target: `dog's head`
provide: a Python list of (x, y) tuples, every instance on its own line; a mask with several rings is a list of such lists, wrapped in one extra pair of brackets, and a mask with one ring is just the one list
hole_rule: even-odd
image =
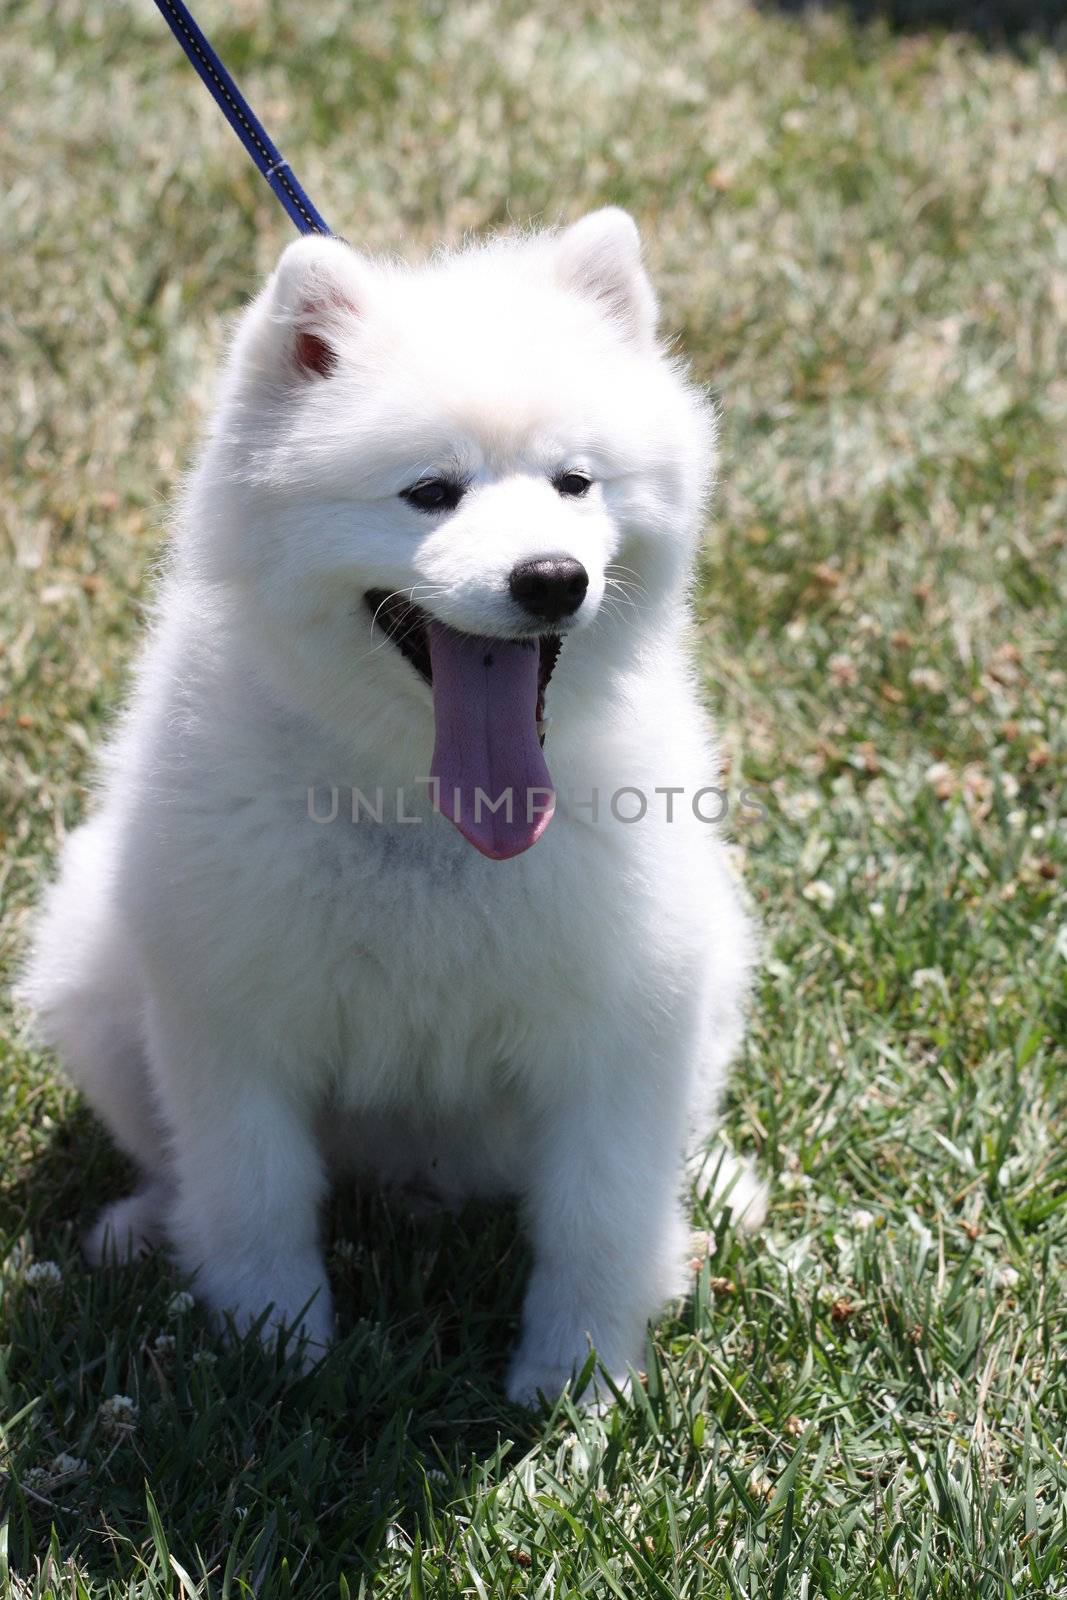
[[(548, 778), (538, 743), (546, 689), (563, 641), (560, 672), (581, 637), (662, 627), (688, 577), (713, 445), (711, 412), (656, 343), (656, 301), (641, 262), (637, 228), (626, 213), (607, 208), (560, 232), (491, 241), (416, 268), (372, 262), (336, 239), (313, 237), (292, 244), (239, 330), (215, 434), (194, 493), (192, 520), (208, 525), (197, 541), (203, 573), (246, 590), (263, 645), (280, 644), (292, 670), (323, 708), (338, 699), (331, 687), (338, 673), (393, 673), (398, 700), (427, 706), (432, 685), (444, 810), (449, 790)], [(487, 830), (464, 830), (487, 854), (511, 854), (533, 842), (545, 819), (509, 830), (493, 816)]]

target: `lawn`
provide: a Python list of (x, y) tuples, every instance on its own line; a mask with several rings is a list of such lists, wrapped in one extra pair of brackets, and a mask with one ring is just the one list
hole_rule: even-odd
[[(758, 787), (765, 816), (737, 815), (734, 851), (766, 927), (765, 955), (726, 1127), (774, 1183), (770, 1223), (754, 1242), (721, 1226), (694, 1242), (694, 1294), (654, 1328), (637, 1398), (605, 1417), (517, 1412), (501, 1393), (526, 1260), (511, 1217), (477, 1211), (417, 1225), (377, 1200), (338, 1196), (330, 1218), (330, 1260), (344, 1336), (319, 1372), (302, 1378), (253, 1349), (220, 1346), (163, 1258), (94, 1277), (79, 1262), (79, 1228), (128, 1178), (103, 1134), (5, 1007), (0, 1032), (0, 1495), (0, 1595), (106, 1596), (667, 1597), (1067, 1596), (1067, 826), (1063, 708), (1067, 675), (1067, 54), (1036, 6), (1006, 5), (1013, 36), (997, 36), (995, 6), (909, 6), (889, 18), (733, 1), (630, 0), (608, 7), (431, 0), (204, 0), (201, 17), (328, 220), (358, 245), (411, 252), (513, 219), (554, 220), (614, 200), (639, 217), (668, 327), (724, 405), (723, 465), (696, 607), (707, 696), (723, 727), (732, 788)], [(0, 887), (8, 971), (62, 839), (89, 804), (93, 749), (123, 695), (172, 496), (193, 448), (227, 326), (289, 237), (289, 227), (147, 1), (8, 0), (0, 49), (3, 293), (0, 350), (9, 465), (0, 484)]]

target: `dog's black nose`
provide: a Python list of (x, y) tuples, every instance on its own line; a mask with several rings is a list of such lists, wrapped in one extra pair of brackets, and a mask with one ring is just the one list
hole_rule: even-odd
[(509, 586), (512, 597), (532, 615), (546, 621), (555, 621), (575, 613), (581, 605), (588, 587), (588, 573), (582, 564), (574, 558), (565, 556), (549, 556), (516, 564), (510, 575)]

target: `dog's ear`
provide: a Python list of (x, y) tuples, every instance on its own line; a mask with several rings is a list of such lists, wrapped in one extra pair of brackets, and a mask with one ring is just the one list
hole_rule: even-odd
[(312, 234), (290, 244), (282, 254), (268, 290), (268, 310), (275, 337), (274, 361), (282, 376), (312, 381), (328, 377), (337, 367), (339, 350), (365, 312), (371, 291), (374, 270), (368, 261), (337, 238)]
[(634, 218), (618, 207), (607, 207), (591, 213), (564, 230), (554, 243), (555, 268), (558, 281), (565, 287), (596, 301), (630, 340), (644, 347), (654, 340), (658, 310), (654, 292), (642, 265), (640, 236)]

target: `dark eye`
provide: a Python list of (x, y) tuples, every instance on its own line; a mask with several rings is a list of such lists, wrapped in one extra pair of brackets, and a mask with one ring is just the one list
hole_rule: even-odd
[(591, 479), (581, 472), (566, 472), (557, 477), (554, 481), (554, 485), (560, 494), (569, 497), (580, 497), (586, 494), (591, 485)]
[(413, 507), (425, 512), (434, 512), (452, 510), (457, 506), (464, 492), (466, 486), (453, 480), (432, 478), (423, 480), (403, 491), (400, 497)]

